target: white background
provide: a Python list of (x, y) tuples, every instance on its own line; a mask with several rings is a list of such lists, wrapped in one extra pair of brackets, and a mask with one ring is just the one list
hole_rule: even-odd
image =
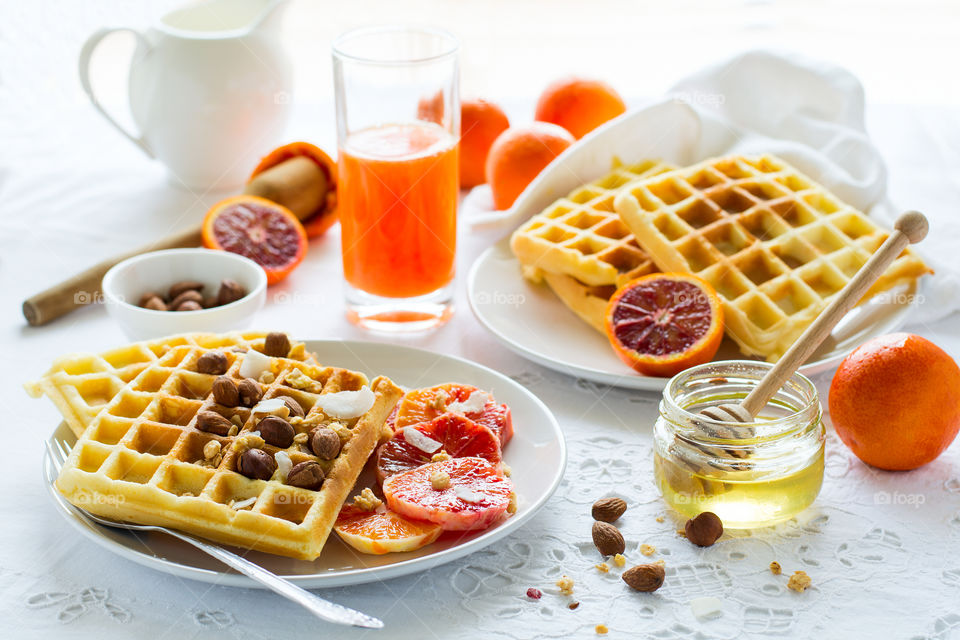
[[(611, 626), (611, 638), (642, 630), (666, 638), (790, 635), (798, 637), (960, 637), (956, 592), (960, 584), (960, 444), (920, 471), (902, 475), (867, 469), (831, 436), (825, 487), (815, 506), (792, 524), (732, 537), (707, 550), (695, 550), (673, 533), (676, 524), (651, 485), (649, 437), (657, 396), (603, 388), (547, 371), (507, 353), (482, 331), (463, 302), (463, 279), (458, 282), (459, 311), (452, 324), (432, 336), (405, 342), (469, 357), (515, 376), (554, 408), (571, 444), (571, 463), (558, 497), (521, 534), (489, 551), (418, 577), (327, 592), (328, 597), (384, 618), (389, 629), (379, 637), (592, 637), (597, 622)], [(101, 308), (89, 308), (42, 329), (26, 328), (18, 310), (21, 299), (91, 263), (190, 224), (224, 194), (181, 191), (168, 185), (163, 171), (117, 135), (88, 105), (76, 79), (76, 55), (87, 34), (104, 25), (143, 26), (176, 2), (11, 2), (0, 3), (0, 404), (6, 450), (0, 466), (0, 635), (7, 637), (318, 637), (332, 632), (273, 595), (182, 582), (114, 558), (73, 533), (52, 509), (40, 480), (41, 443), (59, 419), (50, 404), (29, 400), (19, 386), (64, 351), (104, 349), (124, 340)], [(633, 102), (658, 94), (687, 72), (752, 46), (780, 46), (843, 64), (860, 76), (868, 93), (868, 127), (888, 162), (893, 202), (925, 210), (933, 220), (955, 218), (960, 191), (960, 96), (955, 65), (960, 58), (960, 6), (951, 2), (692, 2), (560, 1), (304, 2), (293, 3), (286, 17), (286, 41), (296, 66), (295, 110), (288, 137), (314, 140), (329, 149), (333, 135), (329, 43), (341, 31), (373, 20), (432, 23), (450, 29), (463, 40), (463, 92), (502, 101), (515, 122), (530, 120), (537, 91), (552, 78), (572, 72), (604, 77)], [(306, 337), (363, 337), (341, 319), (338, 238), (335, 233), (312, 244), (306, 263), (275, 290), (256, 324)], [(642, 542), (656, 545), (669, 566), (667, 586), (652, 596), (626, 593), (616, 575), (598, 575), (588, 538), (588, 505), (601, 494), (621, 492), (634, 506), (623, 525), (630, 553)], [(119, 39), (97, 56), (98, 83), (113, 106), (122, 107), (123, 57), (130, 44)], [(815, 586), (802, 595), (788, 591), (765, 570), (773, 559), (811, 574)], [(935, 324), (910, 327), (960, 357), (957, 314)], [(704, 594), (724, 600), (724, 617), (705, 624), (691, 618), (688, 602)], [(463, 232), (458, 257), (461, 275), (492, 238)], [(577, 612), (548, 590), (562, 571), (577, 579)], [(522, 597), (528, 585), (548, 592), (538, 604)], [(956, 265), (956, 255), (942, 248), (934, 258)], [(830, 374), (817, 379), (825, 397)]]

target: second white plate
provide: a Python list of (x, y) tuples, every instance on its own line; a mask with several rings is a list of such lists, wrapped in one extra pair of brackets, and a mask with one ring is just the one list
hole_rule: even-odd
[[(535, 285), (522, 277), (520, 265), (510, 250), (508, 236), (485, 251), (474, 263), (468, 276), (468, 297), (471, 308), (478, 319), (502, 344), (525, 358), (559, 372), (604, 384), (641, 390), (662, 391), (669, 379), (641, 376), (618, 359), (605, 336), (592, 329), (564, 305), (545, 285)], [(851, 311), (800, 370), (804, 374), (811, 375), (835, 366), (858, 345), (869, 338), (894, 331), (903, 325), (911, 310), (911, 303), (920, 285), (915, 284), (875, 298)], [(734, 342), (725, 338), (714, 360), (744, 359)]]

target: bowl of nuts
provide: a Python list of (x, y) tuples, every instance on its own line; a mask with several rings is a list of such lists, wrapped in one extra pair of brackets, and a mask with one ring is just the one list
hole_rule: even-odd
[(211, 331), (220, 332), (250, 326), (255, 314), (265, 303), (267, 280), (264, 270), (252, 260), (230, 252), (190, 248), (156, 251), (139, 255), (120, 262), (106, 273), (101, 284), (108, 311), (129, 338), (139, 340), (178, 333)]

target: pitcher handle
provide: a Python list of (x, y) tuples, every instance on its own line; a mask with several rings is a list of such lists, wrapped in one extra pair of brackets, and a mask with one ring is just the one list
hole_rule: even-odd
[(138, 43), (146, 52), (151, 47), (142, 33), (133, 28), (103, 28), (93, 33), (84, 44), (79, 57), (79, 76), (84, 91), (94, 106), (107, 121), (145, 153), (150, 159), (155, 157), (153, 153), (141, 135), (132, 134), (119, 124), (106, 110), (101, 104), (93, 90), (89, 72), (90, 60), (96, 48), (104, 38), (116, 32), (128, 32), (134, 35)]

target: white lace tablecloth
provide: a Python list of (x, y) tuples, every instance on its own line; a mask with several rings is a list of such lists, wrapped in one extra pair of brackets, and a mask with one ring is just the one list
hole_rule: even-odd
[[(382, 617), (386, 632), (333, 629), (273, 594), (185, 581), (121, 560), (74, 532), (51, 504), (39, 472), (44, 441), (60, 418), (50, 403), (29, 400), (19, 385), (42, 372), (53, 357), (70, 350), (99, 350), (124, 341), (117, 328), (96, 305), (41, 329), (26, 328), (18, 310), (22, 298), (94, 261), (184, 225), (222, 195), (180, 192), (166, 184), (161, 168), (144, 160), (75, 95), (40, 77), (26, 82), (21, 69), (6, 65), (4, 71), (0, 148), (0, 400), (6, 449), (0, 463), (0, 638), (215, 637), (243, 639), (288, 637), (497, 638), (594, 637), (594, 626), (605, 623), (612, 638), (640, 635), (663, 639), (763, 637), (960, 638), (960, 443), (925, 468), (911, 473), (883, 473), (864, 466), (830, 434), (824, 489), (814, 505), (795, 520), (774, 528), (727, 535), (711, 549), (697, 549), (674, 533), (681, 523), (666, 510), (652, 481), (651, 432), (659, 395), (614, 389), (550, 372), (509, 353), (481, 329), (464, 302), (465, 278), (458, 280), (458, 313), (449, 325), (430, 336), (402, 339), (404, 343), (471, 358), (515, 377), (548, 404), (557, 415), (569, 443), (570, 461), (560, 491), (524, 530), (484, 551), (416, 576), (323, 592), (328, 598)], [(957, 264), (957, 206), (960, 190), (960, 109), (878, 106), (868, 108), (868, 127), (889, 164), (891, 198), (929, 213), (934, 231), (924, 250), (947, 263)], [(312, 243), (307, 260), (286, 283), (274, 289), (256, 324), (305, 337), (364, 337), (343, 320), (337, 234)], [(631, 592), (620, 582), (618, 569), (604, 575), (593, 568), (599, 558), (590, 541), (589, 504), (602, 495), (622, 495), (631, 505), (621, 522), (631, 563), (643, 561), (637, 546), (652, 544), (667, 566), (665, 585), (653, 595)], [(908, 327), (960, 357), (960, 314), (929, 325)], [(315, 122), (332, 118), (329, 107), (303, 106), (293, 121), (291, 137), (323, 138)], [(773, 576), (766, 567), (775, 559), (788, 572), (806, 570), (814, 585), (803, 594), (786, 590), (786, 576)], [(717, 596), (723, 603), (723, 616), (702, 623), (693, 617), (689, 603), (700, 596)], [(463, 232), (459, 252), (461, 275), (492, 238)], [(553, 585), (562, 573), (575, 579), (576, 611)], [(39, 87), (37, 93), (10, 94), (10, 81)], [(538, 602), (524, 597), (529, 586), (545, 592)], [(817, 378), (824, 399), (830, 376)]]

